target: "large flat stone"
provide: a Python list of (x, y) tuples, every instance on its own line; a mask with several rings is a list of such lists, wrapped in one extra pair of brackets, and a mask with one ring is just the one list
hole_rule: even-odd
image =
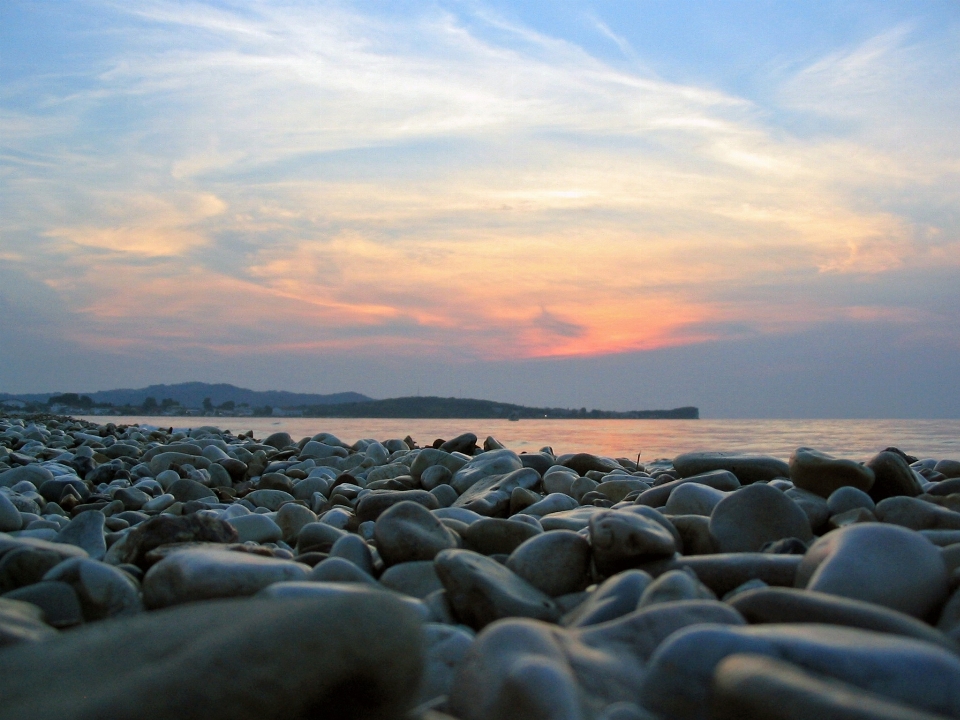
[(789, 471), (787, 463), (771, 456), (749, 454), (733, 452), (692, 452), (679, 455), (673, 461), (674, 468), (684, 477), (688, 477), (717, 470), (725, 470), (734, 473), (742, 484), (751, 484), (755, 482), (765, 482), (778, 477), (788, 477)]
[(47, 720), (95, 720), (103, 718), (136, 718), (140, 720), (262, 720), (315, 717), (348, 718), (357, 720), (399, 718), (415, 699), (422, 665), (420, 626), (415, 612), (385, 592), (358, 590), (310, 600), (264, 600), (220, 601), (186, 606), (88, 626), (31, 648), (22, 644), (11, 651), (0, 651), (0, 697), (0, 720), (39, 718)]

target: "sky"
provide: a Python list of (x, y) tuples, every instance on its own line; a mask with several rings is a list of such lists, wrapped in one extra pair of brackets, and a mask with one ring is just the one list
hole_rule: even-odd
[(625, 410), (698, 405), (704, 417), (960, 417), (960, 56), (960, 6), (955, 2), (637, 0), (633, 2), (324, 2), (6, 1), (0, 4), (0, 392), (88, 391), (197, 380), (292, 391), (476, 397), (535, 405)]

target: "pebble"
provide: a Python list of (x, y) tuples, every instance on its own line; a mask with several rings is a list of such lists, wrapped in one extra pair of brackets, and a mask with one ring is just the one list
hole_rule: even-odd
[(872, 512), (876, 506), (872, 498), (866, 493), (852, 486), (844, 486), (834, 491), (827, 499), (827, 503), (828, 509), (831, 515), (835, 515), (852, 510), (862, 508)]
[(711, 685), (712, 693), (711, 706), (712, 716), (721, 720), (737, 720), (748, 717), (782, 717), (783, 708), (789, 708), (790, 717), (807, 718), (830, 718), (834, 720), (935, 720), (944, 717), (938, 714), (927, 713), (835, 679), (824, 680), (822, 676), (806, 672), (797, 665), (761, 655), (745, 653), (727, 656), (716, 667)]
[(87, 552), (89, 556), (95, 559), (102, 559), (106, 552), (106, 542), (104, 534), (105, 515), (96, 509), (76, 515), (56, 536), (54, 542), (74, 545), (81, 548)]
[[(531, 468), (523, 468), (501, 475), (487, 475), (473, 482), (459, 497), (453, 506), (468, 509), (486, 517), (505, 516), (509, 510), (512, 491), (517, 488), (530, 489), (540, 484), (541, 479), (539, 474)], [(457, 489), (452, 482), (451, 486)]]
[[(447, 467), (443, 465), (434, 465), (425, 469), (419, 476), (419, 482), (424, 489), (430, 491), (442, 485), (449, 485), (453, 475), (452, 471)], [(411, 469), (411, 476), (416, 477)]]
[(699, 556), (682, 556), (655, 563), (649, 563), (644, 566), (645, 570), (657, 576), (671, 570), (687, 568), (694, 572), (698, 579), (720, 598), (747, 582), (759, 579), (768, 585), (793, 587), (803, 556), (760, 553), (719, 553)]
[(868, 492), (875, 482), (875, 475), (872, 469), (852, 460), (835, 458), (831, 455), (808, 448), (798, 448), (791, 456), (789, 462), (789, 478), (797, 487), (827, 498), (840, 487), (849, 486)]
[(27, 586), (41, 581), (48, 571), (63, 561), (63, 555), (51, 549), (21, 546), (5, 552), (0, 559), (0, 594), (6, 593), (21, 587)]
[(277, 512), (274, 521), (280, 528), (283, 542), (295, 544), (302, 528), (307, 524), (318, 521), (317, 515), (308, 508), (294, 502), (282, 505)]
[(137, 613), (143, 610), (139, 584), (126, 573), (108, 564), (87, 558), (72, 558), (57, 565), (44, 575), (43, 581), (64, 583), (72, 587), (79, 600), (84, 620), (88, 622)]
[(923, 489), (919, 479), (904, 459), (898, 452), (884, 451), (871, 458), (865, 465), (874, 473), (875, 479), (873, 486), (869, 489), (871, 497), (877, 502), (890, 497), (901, 496), (916, 496), (922, 493)]
[(48, 580), (34, 583), (6, 593), (1, 599), (5, 598), (27, 602), (43, 611), (44, 620), (52, 627), (59, 629), (73, 627), (83, 622), (83, 609), (80, 605), (80, 599), (72, 586), (66, 583)]
[(195, 513), (185, 516), (177, 516), (161, 514), (136, 526), (111, 546), (104, 559), (108, 563), (116, 565), (127, 563), (135, 565), (145, 569), (148, 565), (147, 554), (160, 547), (192, 542), (219, 543), (232, 543), (237, 541), (239, 536), (236, 529), (226, 521), (207, 515)]
[(176, 501), (187, 503), (194, 500), (201, 500), (207, 498), (217, 498), (212, 489), (195, 480), (188, 478), (180, 478), (168, 486), (165, 490), (174, 497)]
[(798, 569), (795, 582), (797, 587), (873, 603), (923, 619), (946, 600), (949, 585), (945, 563), (939, 550), (919, 534), (898, 526), (878, 523), (852, 525), (831, 532), (815, 542), (806, 553)]
[(786, 538), (795, 537), (805, 542), (812, 540), (813, 536), (807, 515), (796, 503), (782, 492), (762, 483), (757, 483), (743, 488), (723, 498), (715, 507), (710, 516), (709, 531), (718, 551), (722, 553), (753, 552), (759, 551), (766, 543)]
[(685, 478), (719, 470), (732, 472), (742, 484), (751, 484), (755, 482), (766, 482), (779, 477), (789, 477), (789, 466), (781, 460), (769, 456), (724, 452), (694, 452), (678, 455), (673, 461), (674, 468)]
[(431, 561), (415, 561), (394, 565), (386, 569), (379, 578), (379, 582), (387, 588), (421, 600), (432, 594), (445, 588), (438, 575), (435, 563)]
[(463, 534), (463, 547), (487, 555), (503, 554), (508, 555), (529, 539), (544, 532), (538, 527), (525, 522), (496, 518), (484, 518), (469, 525)]
[(956, 512), (940, 506), (911, 497), (899, 496), (885, 499), (880, 501), (875, 508), (875, 516), (883, 522), (901, 526), (916, 530), (960, 530), (960, 512)]
[[(29, 689), (30, 716), (113, 716), (130, 701), (137, 717), (171, 717), (167, 697), (187, 697), (202, 717), (298, 717), (322, 707), (327, 715), (376, 717), (384, 674), (408, 673), (381, 715), (422, 720), (531, 717), (586, 720), (665, 720), (676, 717), (777, 717), (783, 706), (812, 718), (866, 708), (878, 718), (956, 712), (950, 696), (960, 637), (960, 591), (949, 577), (960, 565), (960, 461), (940, 458), (915, 461), (891, 447), (863, 463), (799, 448), (789, 463), (762, 455), (717, 452), (691, 453), (642, 465), (588, 453), (555, 454), (550, 448), (518, 455), (495, 439), (466, 433), (431, 448), (417, 448), (413, 441), (365, 438), (350, 445), (325, 432), (299, 440), (281, 432), (262, 443), (205, 425), (187, 432), (48, 419), (31, 425), (0, 415), (0, 641), (43, 650), (42, 673), (2, 675), (0, 718), (24, 716), (24, 689), (6, 694), (10, 677)], [(150, 663), (153, 692), (130, 673), (167, 646), (174, 665)], [(382, 649), (400, 625), (412, 644)], [(58, 693), (38, 692), (56, 678)]]
[(245, 542), (252, 541), (257, 543), (276, 542), (282, 539), (283, 532), (279, 525), (266, 515), (251, 513), (244, 515), (230, 518), (226, 520), (237, 530), (239, 542)]
[(589, 521), (589, 536), (592, 548), (594, 562), (599, 572), (607, 576), (634, 566), (644, 561), (672, 555), (676, 552), (676, 543), (674, 537), (659, 523), (635, 513), (609, 510), (600, 512), (592, 516)]
[[(62, 636), (54, 643), (30, 643), (5, 659), (5, 672), (0, 675), (0, 694), (4, 699), (0, 718), (32, 717), (136, 717), (145, 720), (186, 717), (214, 720), (266, 720), (309, 716), (319, 708), (335, 717), (399, 718), (415, 702), (424, 661), (419, 617), (412, 609), (387, 593), (354, 589), (305, 600), (275, 599), (202, 603), (95, 624)], [(49, 678), (56, 678), (56, 692), (49, 692)]]
[(289, 493), (282, 490), (272, 489), (261, 489), (250, 493), (243, 498), (258, 508), (264, 508), (270, 511), (278, 511), (283, 504), (295, 502), (295, 498)]
[(550, 514), (572, 510), (579, 506), (578, 501), (566, 493), (556, 492), (549, 493), (541, 499), (537, 494), (525, 488), (516, 488), (511, 495), (511, 511), (513, 507), (513, 500), (519, 492), (537, 501), (522, 506), (522, 510), (525, 514), (543, 517)]
[(710, 516), (718, 503), (726, 497), (726, 493), (704, 484), (688, 482), (676, 487), (670, 494), (664, 508), (665, 513), (676, 515), (697, 515)]
[(327, 553), (340, 538), (347, 535), (346, 531), (339, 529), (328, 523), (320, 522), (312, 522), (303, 526), (298, 534), (296, 549), (299, 554), (310, 552), (322, 552)]
[(674, 490), (685, 484), (701, 484), (722, 491), (731, 491), (739, 489), (741, 485), (740, 481), (731, 471), (724, 469), (717, 469), (705, 473), (667, 482), (644, 491), (637, 500), (637, 504), (646, 505), (652, 507), (660, 507), (666, 504)]
[(369, 545), (356, 534), (346, 534), (338, 539), (333, 545), (329, 552), (330, 558), (341, 558), (354, 564), (364, 572), (371, 576), (376, 573), (376, 564)]
[(614, 470), (619, 470), (623, 468), (614, 459), (599, 456), (588, 453), (574, 453), (576, 454), (564, 455), (557, 458), (558, 464), (573, 470), (581, 476), (585, 476), (589, 471), (596, 471), (605, 473)]
[(591, 547), (587, 539), (578, 533), (565, 530), (556, 530), (532, 535), (511, 552), (505, 564), (507, 568), (539, 590), (553, 598), (582, 590), (590, 584)]
[(274, 582), (304, 580), (311, 569), (299, 563), (263, 557), (246, 553), (201, 549), (185, 549), (170, 555), (154, 565), (145, 575), (143, 585), (143, 602), (149, 608), (160, 608), (182, 603), (221, 598), (250, 596)]
[(441, 551), (458, 546), (457, 536), (427, 509), (418, 503), (405, 501), (393, 505), (380, 515), (376, 522), (374, 536), (380, 554), (387, 566), (401, 563), (414, 561), (433, 560)]
[(28, 481), (38, 489), (47, 481), (54, 479), (53, 473), (48, 469), (36, 464), (30, 464), (8, 469), (0, 473), (0, 487), (11, 487), (24, 480)]
[(960, 460), (947, 459), (943, 459), (938, 461), (934, 467), (934, 470), (942, 474), (949, 479), (956, 478), (960, 478)]
[(427, 491), (421, 490), (396, 491), (388, 490), (373, 490), (360, 499), (356, 508), (356, 514), (359, 522), (374, 521), (387, 509), (400, 502), (412, 502), (421, 505), (429, 510), (439, 509), (440, 505), (436, 497)]
[(795, 486), (784, 491), (785, 495), (798, 505), (805, 513), (812, 531), (822, 533), (825, 525), (831, 514), (826, 498)]
[(423, 628), (425, 662), (423, 675), (419, 691), (418, 704), (428, 703), (439, 698), (446, 699), (452, 687), (457, 670), (475, 641), (473, 633), (462, 627), (436, 623), (424, 623)]
[(712, 699), (712, 679), (718, 664), (728, 656), (746, 653), (790, 662), (818, 675), (842, 681), (921, 710), (955, 717), (960, 711), (960, 658), (936, 645), (904, 637), (830, 625), (784, 624), (743, 627), (698, 626), (686, 628), (668, 638), (654, 653), (643, 686), (644, 705), (656, 713), (677, 720), (711, 717), (709, 711)]
[(447, 597), (457, 617), (466, 624), (478, 630), (497, 619), (509, 617), (527, 617), (552, 621), (558, 620), (560, 616), (559, 610), (551, 598), (493, 559), (468, 550), (448, 549), (438, 554), (435, 561), (437, 574), (445, 589)]
[(46, 621), (42, 609), (30, 603), (8, 598), (0, 598), (0, 648), (26, 642), (34, 642), (51, 639), (58, 634)]
[(563, 625), (582, 627), (602, 623), (625, 615), (635, 610), (646, 588), (653, 582), (653, 578), (646, 572), (639, 570), (628, 570), (616, 574), (608, 578), (593, 591), (586, 600), (563, 618)]
[(788, 588), (763, 587), (739, 594), (726, 601), (752, 624), (769, 623), (815, 623), (837, 625), (906, 636), (943, 646), (950, 651), (960, 653), (960, 646), (924, 622), (905, 614), (874, 603), (851, 599), (821, 592)]
[(688, 625), (744, 623), (737, 613), (721, 603), (688, 602), (655, 607), (631, 613), (609, 622), (584, 628), (561, 629), (542, 622), (514, 618), (493, 624), (479, 633), (462, 662), (451, 689), (449, 705), (456, 716), (465, 720), (509, 720), (513, 718), (582, 718), (599, 716), (596, 711), (627, 703), (639, 708), (646, 663), (650, 656), (665, 639)]
[(376, 580), (369, 574), (353, 563), (341, 557), (330, 557), (316, 564), (307, 576), (308, 581), (328, 583), (332, 582), (376, 584)]
[(658, 604), (669, 603), (685, 600), (715, 600), (716, 596), (711, 590), (701, 583), (695, 574), (687, 568), (680, 570), (672, 570), (656, 578), (644, 591), (637, 605), (640, 608)]
[(20, 512), (7, 496), (2, 492), (0, 492), (0, 532), (5, 532), (17, 531), (21, 529), (23, 524)]
[(503, 449), (483, 453), (470, 460), (455, 471), (450, 484), (461, 496), (475, 484), (488, 477), (508, 474), (523, 467), (521, 460), (515, 453), (509, 450)]

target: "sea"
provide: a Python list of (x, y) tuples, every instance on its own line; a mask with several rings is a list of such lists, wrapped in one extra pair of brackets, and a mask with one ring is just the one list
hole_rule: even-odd
[(960, 420), (753, 420), (711, 419), (689, 420), (554, 419), (512, 421), (485, 419), (364, 419), (260, 417), (178, 417), (92, 416), (83, 418), (100, 424), (109, 422), (184, 429), (209, 424), (236, 433), (252, 430), (258, 440), (278, 431), (286, 431), (295, 439), (327, 431), (348, 443), (367, 438), (382, 440), (409, 436), (422, 446), (432, 444), (436, 438), (449, 439), (466, 432), (475, 433), (481, 442), (489, 435), (516, 452), (534, 452), (548, 446), (557, 454), (580, 452), (650, 461), (692, 451), (732, 451), (767, 454), (786, 460), (797, 447), (810, 447), (840, 457), (864, 461), (891, 445), (919, 458), (960, 459)]

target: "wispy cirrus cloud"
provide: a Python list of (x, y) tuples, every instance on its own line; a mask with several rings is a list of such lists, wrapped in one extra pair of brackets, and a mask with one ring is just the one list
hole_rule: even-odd
[[(889, 288), (894, 275), (960, 265), (957, 221), (943, 210), (956, 199), (958, 86), (934, 48), (904, 25), (813, 61), (783, 80), (773, 107), (730, 93), (607, 64), (572, 42), (534, 31), (485, 11), (433, 5), (418, 14), (386, 18), (340, 4), (253, 3), (242, 7), (191, 3), (88, 4), (114, 28), (109, 48), (73, 71), (82, 81), (39, 75), (13, 83), (3, 92), (5, 224), (0, 250), (31, 248), (17, 268), (46, 282), (79, 317), (76, 336), (147, 348), (210, 347), (222, 352), (389, 352), (485, 358), (601, 354), (725, 338), (733, 327), (769, 334), (835, 317), (944, 318), (928, 299), (914, 297), (911, 311)], [(808, 124), (794, 133), (777, 119), (793, 113)]]

